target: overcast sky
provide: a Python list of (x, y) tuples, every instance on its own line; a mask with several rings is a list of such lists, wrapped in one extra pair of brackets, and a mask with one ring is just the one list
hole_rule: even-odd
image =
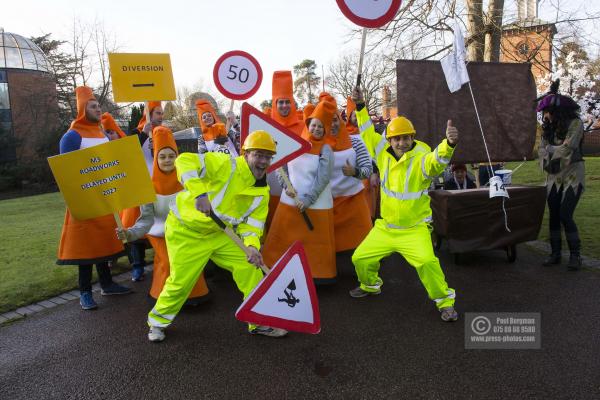
[[(84, 21), (100, 21), (114, 33), (122, 52), (170, 53), (176, 86), (193, 86), (200, 83), (216, 92), (212, 79), (212, 69), (219, 56), (228, 51), (237, 49), (249, 52), (260, 62), (264, 74), (263, 83), (259, 91), (250, 101), (254, 104), (271, 97), (271, 77), (274, 70), (290, 69), (305, 58), (314, 59), (320, 67), (334, 63), (341, 53), (354, 52), (358, 55), (360, 45), (359, 38), (348, 42), (348, 33), (353, 26), (340, 12), (334, 0), (207, 0), (185, 1), (181, 0), (159, 1), (154, 0), (140, 1), (114, 0), (93, 1), (57, 0), (3, 0), (0, 17), (0, 26), (7, 31), (30, 37), (52, 32), (54, 39), (69, 39), (74, 17)], [(561, 0), (584, 15), (586, 6), (600, 9), (600, 0)], [(511, 8), (515, 0), (506, 0), (507, 7)], [(540, 12), (544, 18), (543, 2)], [(559, 0), (544, 0), (555, 3)]]
[(346, 50), (359, 52), (360, 42), (345, 44), (347, 34), (353, 25), (341, 14), (334, 0), (272, 0), (250, 1), (243, 0), (143, 1), (105, 0), (101, 2), (65, 0), (40, 1), (18, 0), (3, 4), (0, 19), (0, 25), (7, 31), (30, 37), (52, 32), (54, 38), (68, 39), (74, 15), (83, 21), (100, 20), (114, 32), (123, 52), (170, 53), (176, 86), (193, 86), (200, 82), (216, 91), (212, 78), (212, 71), (215, 61), (225, 52), (238, 49), (252, 54), (261, 64), (264, 76), (260, 90), (251, 100), (256, 104), (271, 96), (271, 80), (273, 71), (292, 68), (305, 58), (314, 59), (320, 67), (334, 61), (340, 53)]

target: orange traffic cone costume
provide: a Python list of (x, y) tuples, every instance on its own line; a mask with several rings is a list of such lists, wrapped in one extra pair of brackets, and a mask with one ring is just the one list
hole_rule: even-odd
[(309, 103), (304, 107), (303, 112), (303, 121), (306, 121), (310, 116), (313, 112), (316, 106), (311, 103)]
[[(271, 118), (298, 135), (301, 135), (305, 126), (302, 120), (299, 118), (293, 96), (293, 80), (291, 71), (276, 71), (273, 73), (272, 86), (272, 101)], [(265, 232), (267, 232), (270, 226), (277, 207), (279, 203), (282, 190), (281, 186), (276, 176), (275, 172), (268, 174), (267, 178), (270, 189), (269, 210), (267, 219)], [(282, 116), (277, 109), (277, 101), (280, 99), (285, 99), (290, 101), (290, 110), (287, 116)]]
[(112, 116), (108, 113), (104, 113), (103, 115), (102, 113), (102, 127), (106, 131), (112, 131), (117, 132), (120, 138), (125, 138), (123, 137), (127, 136), (119, 126)]
[(342, 167), (348, 163), (357, 169), (357, 154), (341, 117), (338, 112), (340, 124), (333, 148), (334, 152), (334, 161), (331, 182), (333, 200), (335, 245), (336, 252), (354, 249), (364, 240), (372, 228), (370, 211), (364, 192), (363, 182), (355, 177), (344, 175)]
[(112, 131), (116, 132), (119, 136), (121, 138), (125, 137), (126, 135), (118, 125), (110, 113), (106, 112), (102, 114), (102, 116), (101, 123), (104, 130), (107, 131)]
[[(331, 193), (330, 177), (333, 160), (333, 155), (330, 142), (326, 141), (327, 134), (330, 130), (333, 115), (335, 108), (331, 103), (321, 102), (315, 109), (306, 123), (307, 127), (310, 123), (311, 119), (316, 118), (323, 123), (326, 134), (320, 139), (314, 138), (306, 128), (302, 137), (311, 142), (311, 150), (288, 163), (290, 181), (303, 203), (308, 196), (315, 196), (316, 200), (305, 209), (315, 229), (309, 230), (293, 199), (283, 192), (264, 246), (263, 255), (266, 265), (273, 265), (279, 259), (292, 243), (298, 240), (302, 242), (306, 252), (313, 277), (317, 283), (325, 283), (333, 281), (337, 277), (333, 220), (333, 201)], [(315, 186), (320, 188), (314, 192)]]
[[(227, 134), (227, 130), (225, 124), (221, 123), (211, 103), (203, 99), (196, 100), (196, 109), (202, 132), (202, 137), (207, 151), (212, 152), (219, 152), (228, 154), (233, 157), (237, 157), (238, 155), (237, 150)], [(211, 115), (213, 122), (207, 122), (203, 117), (207, 113)], [(203, 149), (201, 152), (205, 152)]]
[[(109, 215), (80, 221), (74, 218), (68, 209), (66, 210), (58, 251), (57, 264), (62, 265), (79, 265), (94, 264), (112, 260), (125, 254), (123, 245), (115, 236), (116, 223), (113, 216)], [(77, 117), (72, 123), (70, 129), (61, 140), (61, 153), (87, 148), (100, 144), (108, 142), (108, 138), (104, 134), (99, 123), (87, 120), (85, 111), (88, 101), (96, 100), (90, 87), (76, 87)]]
[[(219, 120), (213, 107), (209, 101), (202, 99), (198, 99), (195, 104), (199, 122), (201, 127), (203, 137), (206, 143), (211, 142), (220, 137), (227, 137), (226, 132), (225, 125)], [(208, 124), (203, 120), (202, 115), (205, 113), (210, 113), (213, 119), (213, 123)]]
[(349, 95), (347, 98), (346, 113), (346, 117), (347, 119), (346, 124), (346, 128), (349, 134), (351, 135), (360, 134), (358, 128), (355, 124), (351, 122), (351, 118), (353, 111), (354, 113), (356, 109), (356, 105), (355, 103)]
[[(144, 158), (150, 174), (152, 177), (153, 169), (153, 154), (151, 150), (150, 141), (145, 136), (143, 129), (147, 121), (147, 112), (151, 115), (154, 109), (162, 106), (160, 101), (150, 101), (148, 104), (148, 109), (139, 121), (137, 127), (138, 134), (140, 135), (140, 141)], [(124, 228), (128, 228), (134, 225), (140, 215), (140, 209), (138, 206), (123, 210), (120, 214), (122, 223)]]

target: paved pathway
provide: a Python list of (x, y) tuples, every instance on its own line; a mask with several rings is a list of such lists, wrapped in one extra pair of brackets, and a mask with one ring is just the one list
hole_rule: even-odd
[(95, 311), (82, 312), (77, 301), (70, 301), (0, 327), (0, 399), (169, 399), (196, 398), (227, 399), (264, 398), (273, 399), (478, 398), (505, 398), (600, 399), (600, 272), (593, 270), (568, 272), (563, 268), (544, 268), (539, 266), (541, 254), (520, 245), (517, 263), (507, 264), (503, 252), (476, 253), (462, 258), (460, 265), (453, 265), (451, 256), (442, 250), (441, 260), (449, 282), (458, 292), (457, 307), (460, 312), (540, 312), (542, 316), (542, 350), (464, 350), (464, 321), (446, 325), (425, 294), (413, 270), (398, 255), (386, 260), (381, 273), (385, 283), (381, 296), (353, 300), (346, 292), (356, 285), (348, 254), (338, 257), (339, 281), (335, 286), (318, 288), (323, 332), (317, 335), (293, 334), (280, 340), (248, 335), (243, 324), (232, 316), (241, 299), (227, 273), (216, 274), (208, 281), (213, 296), (210, 302), (180, 314), (161, 345), (149, 343), (146, 338), (145, 316), (152, 304), (146, 295), (149, 282), (135, 284), (136, 293), (126, 296), (96, 297), (100, 307)]

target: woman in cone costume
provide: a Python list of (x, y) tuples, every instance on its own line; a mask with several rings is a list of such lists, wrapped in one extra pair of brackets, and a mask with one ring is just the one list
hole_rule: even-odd
[[(161, 126), (163, 119), (163, 109), (160, 101), (151, 101), (147, 103), (148, 110), (141, 118), (136, 129), (131, 133), (137, 135), (141, 145), (145, 160), (150, 176), (152, 176), (154, 169), (152, 142), (151, 133), (154, 128)], [(132, 281), (136, 282), (144, 280), (146, 263), (145, 258), (145, 251), (148, 246), (148, 241), (144, 238), (129, 243), (129, 260), (132, 265)], [(126, 228), (132, 227), (140, 216), (140, 207), (132, 207), (122, 211), (121, 216), (122, 226)], [(147, 119), (147, 114), (150, 114), (150, 120)]]
[[(263, 252), (266, 265), (273, 265), (294, 241), (300, 240), (304, 246), (315, 283), (329, 283), (335, 281), (337, 276), (335, 256), (335, 246), (333, 226), (333, 201), (330, 182), (333, 165), (332, 143), (328, 138), (335, 109), (334, 105), (328, 102), (320, 102), (306, 121), (306, 129), (302, 137), (311, 143), (311, 150), (288, 163), (289, 178), (299, 202), (295, 201), (291, 188), (287, 188), (282, 194), (280, 203), (275, 213), (272, 225), (267, 235)], [(306, 212), (315, 229), (309, 231), (300, 211)]]
[(370, 176), (372, 172), (371, 159), (365, 145), (360, 138), (352, 141), (338, 112), (335, 99), (329, 95), (325, 95), (323, 101), (330, 101), (337, 108), (332, 120), (331, 136), (333, 140), (334, 161), (331, 182), (332, 195), (334, 200), (334, 233), (336, 248), (336, 252), (354, 249), (362, 242), (372, 228), (370, 211), (365, 197), (363, 184), (361, 180)]
[(198, 144), (199, 153), (212, 152), (226, 153), (234, 157), (238, 156), (237, 150), (227, 134), (226, 126), (219, 119), (213, 107), (209, 101), (202, 99), (196, 100), (196, 109), (203, 136), (199, 137)]
[[(135, 241), (145, 236), (150, 242), (155, 252), (154, 261), (154, 266), (150, 296), (157, 300), (170, 273), (169, 261), (165, 239), (165, 221), (169, 212), (169, 203), (175, 199), (177, 195), (183, 188), (177, 179), (174, 162), (178, 154), (177, 146), (170, 129), (159, 125), (153, 131), (154, 165), (152, 179), (157, 198), (155, 202), (141, 206), (141, 215), (133, 226), (124, 230), (117, 229), (117, 235), (120, 240)], [(189, 295), (188, 304), (195, 304), (208, 294), (208, 289), (202, 274)]]

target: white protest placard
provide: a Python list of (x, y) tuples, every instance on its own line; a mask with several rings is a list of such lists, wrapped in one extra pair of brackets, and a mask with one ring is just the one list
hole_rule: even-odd
[(317, 297), (311, 273), (303, 247), (300, 242), (295, 242), (278, 261), (267, 276), (262, 280), (240, 306), (235, 315), (237, 319), (246, 322), (300, 332), (315, 334), (320, 332), (320, 317)]
[(376, 28), (381, 27), (391, 21), (396, 15), (401, 5), (402, 0), (336, 0), (338, 6), (344, 15), (355, 24), (367, 28)]
[(310, 143), (303, 139), (298, 135), (264, 114), (264, 113), (253, 107), (247, 103), (243, 103), (241, 111), (241, 143), (243, 143), (249, 134), (257, 130), (263, 130), (269, 133), (273, 138), (277, 144), (276, 153), (267, 172), (272, 172), (300, 155), (309, 151), (311, 147)]
[(254, 95), (259, 88), (262, 81), (262, 70), (257, 60), (247, 52), (237, 50), (225, 53), (217, 60), (213, 69), (213, 77), (215, 84), (220, 92), (225, 96), (234, 100), (244, 100)]

